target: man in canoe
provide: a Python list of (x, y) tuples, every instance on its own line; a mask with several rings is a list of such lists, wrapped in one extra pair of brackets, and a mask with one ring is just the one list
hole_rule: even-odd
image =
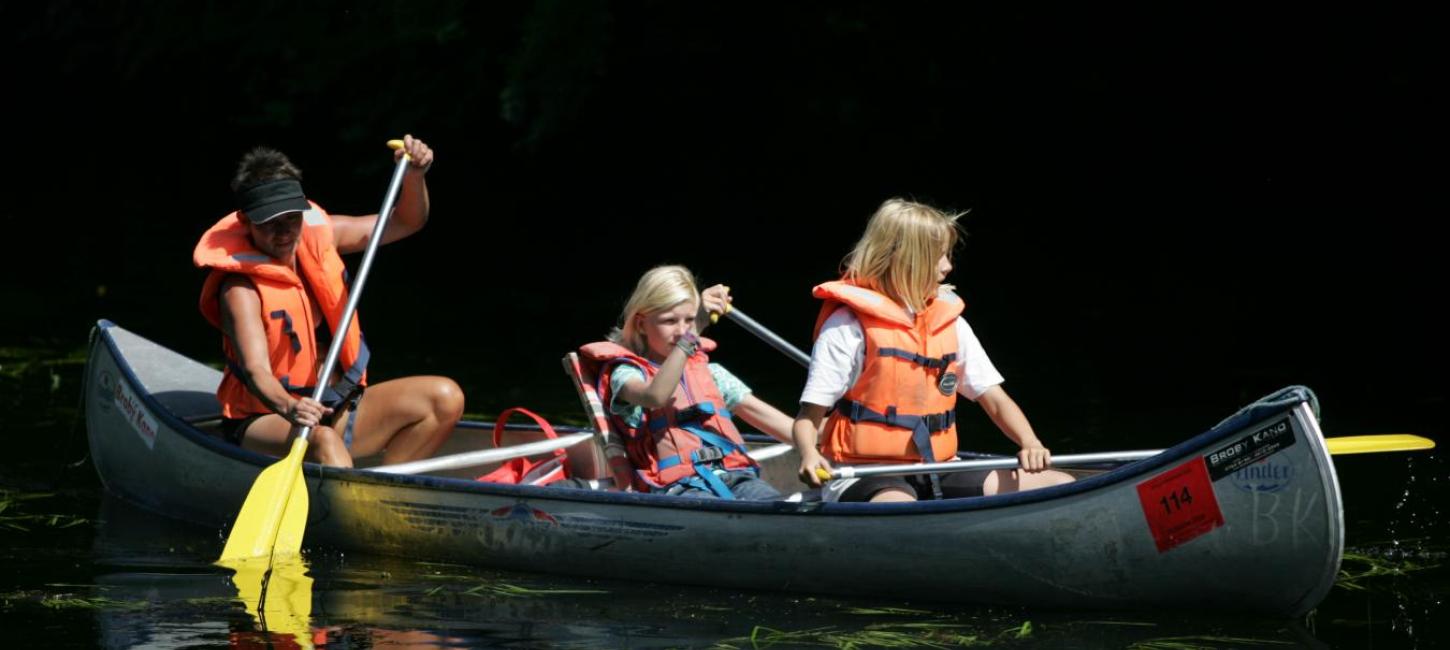
[[(444, 443), (464, 409), (464, 394), (452, 379), (436, 376), (405, 377), (370, 385), (364, 390), (369, 353), (356, 315), (345, 333), (333, 332), (349, 298), (347, 272), (339, 254), (366, 250), (378, 215), (356, 216), (330, 215), (303, 195), (300, 170), (280, 151), (259, 147), (243, 156), (231, 183), (238, 207), (205, 232), (193, 253), (196, 266), (210, 269), (199, 302), (204, 317), (222, 332), (226, 368), (217, 395), (222, 405), (222, 434), (231, 442), (262, 453), (283, 456), (300, 427), (312, 426), (308, 458), (329, 465), (351, 467), (354, 457), (383, 453), (384, 464), (428, 458)], [(425, 176), (435, 158), (431, 149), (422, 141), (405, 135), (403, 148), (394, 152), (395, 161), (405, 154), (411, 158), (394, 214), (382, 234), (384, 245), (421, 231), (429, 217), (429, 199)], [(337, 367), (321, 403), (310, 399), (333, 335), (345, 336)]]
[(1007, 438), (1019, 445), (1020, 470), (848, 478), (826, 482), (823, 492), (827, 501), (906, 501), (987, 495), (1050, 486), (1072, 481), (1070, 474), (1050, 469), (1051, 457), (1018, 405), (1000, 386), (1003, 380), (961, 314), (964, 304), (944, 281), (952, 269), (951, 256), (958, 239), (957, 217), (918, 203), (893, 198), (883, 203), (868, 223), (866, 232), (846, 260), (844, 279), (815, 287), (814, 296), (825, 300), (816, 325), (816, 340), (793, 434), (801, 460), (801, 478), (812, 485), (823, 485), (819, 474), (832, 470), (832, 463), (887, 464), (950, 461), (958, 451), (954, 411), (958, 394), (977, 402)]

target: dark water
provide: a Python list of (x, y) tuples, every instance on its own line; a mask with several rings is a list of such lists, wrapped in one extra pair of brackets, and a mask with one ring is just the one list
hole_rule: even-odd
[[(1146, 648), (1341, 647), (1438, 647), (1450, 639), (1443, 616), (1450, 583), (1443, 505), (1447, 467), (1439, 454), (1422, 452), (1338, 457), (1337, 466), (1346, 500), (1348, 554), (1340, 582), (1316, 611), (1301, 621), (1216, 616), (1213, 611), (1067, 612), (834, 597), (813, 597), (563, 578), (315, 550), (305, 557), (311, 590), (305, 636), (325, 647), (945, 647), (961, 646)], [(289, 647), (287, 632), (263, 633), (230, 580), (229, 572), (210, 565), (224, 541), (219, 532), (172, 522), (104, 496), (88, 463), (77, 412), (80, 358), (44, 350), (11, 348), (0, 362), (6, 434), (17, 450), (0, 468), (7, 508), (0, 513), (0, 618), (6, 645), (32, 647)], [(1086, 437), (1073, 443), (1074, 451), (1094, 449)], [(274, 615), (268, 628), (287, 630)], [(1043, 413), (1048, 421), (1064, 414)]]

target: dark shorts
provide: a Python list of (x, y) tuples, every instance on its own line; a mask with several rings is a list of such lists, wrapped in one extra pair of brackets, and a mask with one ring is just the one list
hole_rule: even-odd
[[(270, 414), (254, 414), (241, 418), (227, 418), (223, 417), (219, 426), (223, 439), (232, 444), (241, 446), (247, 428), (258, 419)], [(358, 390), (352, 398), (342, 405), (352, 413), (343, 432), (345, 448), (351, 449), (354, 426), (357, 419), (357, 411), (360, 400), (361, 390)], [(339, 411), (328, 425), (335, 427), (342, 414)]]
[(240, 446), (246, 430), (250, 425), (258, 419), (265, 416), (267, 414), (254, 414), (241, 418), (223, 418), (219, 427), (223, 439), (232, 444)]
[[(880, 491), (893, 488), (915, 494), (918, 500), (930, 500), (934, 498), (928, 474), (917, 475), (864, 477), (858, 480), (841, 494), (839, 502), (861, 502), (868, 501)], [(961, 498), (982, 496), (984, 483), (991, 471), (940, 473), (939, 476), (943, 498)]]

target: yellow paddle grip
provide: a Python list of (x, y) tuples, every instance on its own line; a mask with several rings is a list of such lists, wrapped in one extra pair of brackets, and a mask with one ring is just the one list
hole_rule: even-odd
[[(394, 150), (402, 150), (405, 145), (403, 140), (399, 139), (393, 139), (387, 141), (387, 146)], [(405, 159), (410, 157), (406, 154), (405, 154)]]
[[(718, 321), (721, 315), (729, 313), (731, 306), (729, 302), (727, 302), (723, 311), (721, 312), (710, 312), (710, 320), (712, 324), (718, 323)], [(729, 294), (729, 287), (725, 286), (726, 293)]]

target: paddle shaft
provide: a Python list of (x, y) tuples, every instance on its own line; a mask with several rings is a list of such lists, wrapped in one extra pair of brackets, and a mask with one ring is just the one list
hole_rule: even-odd
[(803, 366), (809, 367), (811, 357), (739, 310), (730, 306), (725, 312), (725, 316), (731, 319), (743, 328)]
[[(1018, 459), (1014, 458), (957, 461), (927, 464), (919, 463), (907, 464), (851, 466), (837, 467), (822, 479), (833, 479), (889, 475), (896, 475), (1019, 468)], [(1373, 435), (1324, 438), (1326, 449), (1331, 455), (1424, 450), (1435, 448), (1434, 442), (1424, 437), (1406, 434)], [(1137, 450), (1057, 456), (1052, 457), (1052, 466), (1056, 467), (1137, 461), (1160, 454), (1166, 450)]]
[[(595, 433), (589, 429), (563, 436), (511, 446), (461, 453), (404, 463), (374, 467), (370, 471), (392, 474), (415, 474), (472, 467), (521, 457), (547, 453), (569, 447), (592, 438)], [(760, 461), (785, 454), (794, 449), (791, 445), (780, 443), (749, 451), (750, 458)]]
[[(925, 464), (920, 463), (908, 464), (849, 466), (837, 467), (830, 474), (830, 478), (836, 479), (869, 477), (873, 476), (955, 472), (979, 470), (1014, 469), (1019, 467), (1018, 458), (970, 460)], [(1106, 452), (1056, 456), (1052, 458), (1052, 467), (1060, 467), (1136, 461), (1159, 454), (1163, 450), (1136, 450), (1132, 451)]]
[[(348, 299), (335, 331), (312, 395), (314, 401), (321, 400), (337, 361), (373, 263), (377, 249), (381, 242), (384, 230), (391, 214), (411, 158), (405, 154), (397, 163), (381, 209), (379, 213), (357, 274), (349, 290)], [(298, 434), (299, 439), (307, 441), (313, 427), (309, 425), (303, 427)]]

